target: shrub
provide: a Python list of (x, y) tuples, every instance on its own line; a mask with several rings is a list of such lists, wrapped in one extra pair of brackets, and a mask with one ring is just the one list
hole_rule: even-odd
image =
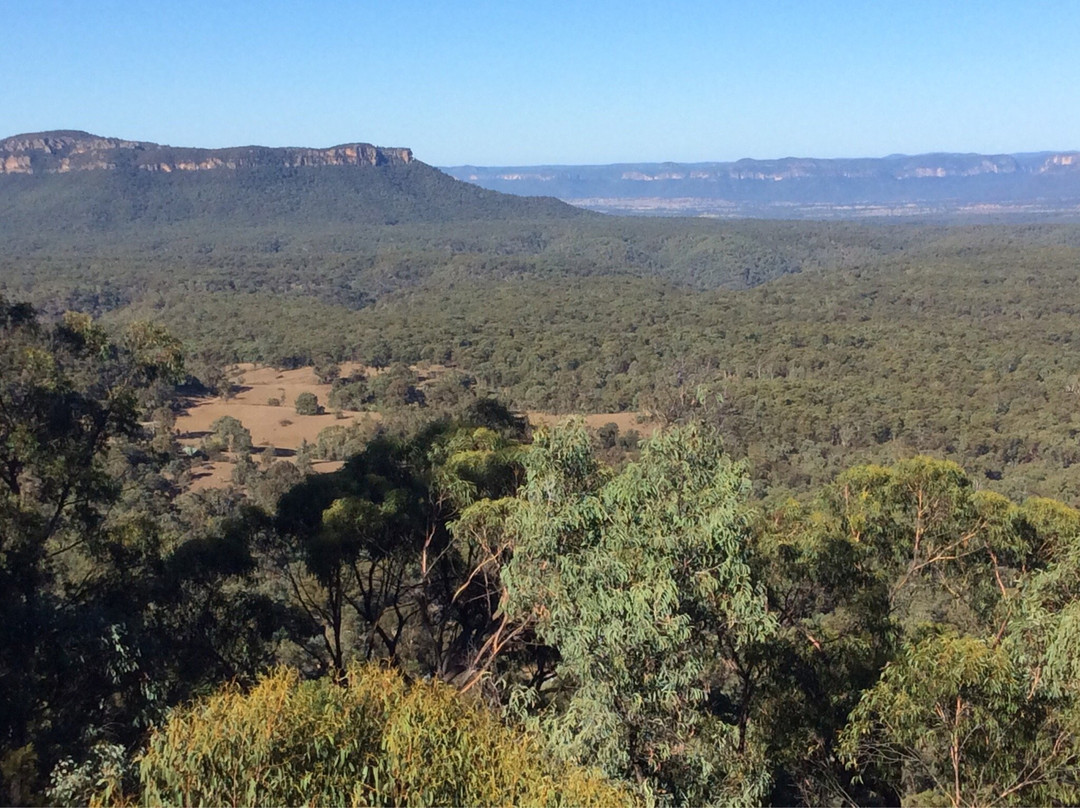
[(610, 449), (615, 447), (617, 443), (619, 435), (619, 428), (617, 424), (613, 422), (608, 422), (598, 428), (596, 433), (601, 449)]
[(211, 427), (212, 436), (214, 440), (210, 442), (220, 449), (226, 449), (238, 454), (250, 453), (252, 446), (251, 432), (237, 419), (231, 416), (222, 416), (214, 421)]
[(641, 436), (637, 430), (631, 429), (618, 437), (618, 445), (623, 449), (627, 451), (634, 451), (638, 449), (641, 441)]
[(296, 398), (295, 407), (297, 414), (302, 415), (317, 415), (321, 413), (322, 409), (315, 394), (308, 392), (303, 392)]
[(351, 456), (362, 451), (370, 439), (373, 431), (371, 426), (366, 423), (353, 423), (346, 426), (339, 425), (329, 426), (319, 432), (313, 452), (313, 457), (322, 460), (346, 460)]
[(316, 362), (313, 368), (315, 374), (318, 381), (323, 384), (331, 384), (339, 378), (341, 368), (336, 362), (324, 360)]
[(303, 682), (295, 671), (282, 669), (264, 678), (249, 694), (232, 685), (187, 708), (175, 710), (166, 725), (153, 733), (140, 765), (141, 801), (145, 804), (291, 805), (308, 804), (335, 805), (605, 805), (634, 803), (631, 793), (584, 769), (553, 762), (530, 736), (504, 726), (485, 708), (471, 703), (447, 685), (435, 682), (407, 683), (398, 673), (371, 665), (350, 668), (340, 686), (330, 678)]
[(366, 377), (361, 373), (355, 373), (344, 379), (337, 379), (329, 395), (329, 402), (331, 406), (340, 409), (361, 410), (374, 399), (369, 390)]

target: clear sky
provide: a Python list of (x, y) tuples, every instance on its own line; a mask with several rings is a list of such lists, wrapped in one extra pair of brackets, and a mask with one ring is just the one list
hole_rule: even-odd
[(278, 145), (327, 146), (351, 140), (412, 147), (418, 159), (437, 165), (701, 161), (792, 156), (868, 156), (935, 151), (1009, 152), (1080, 148), (1080, 0), (872, 0), (723, 2), (719, 0), (540, 0), (244, 1), (216, 0), (0, 0), (0, 77), (0, 136), (62, 127), (183, 146)]

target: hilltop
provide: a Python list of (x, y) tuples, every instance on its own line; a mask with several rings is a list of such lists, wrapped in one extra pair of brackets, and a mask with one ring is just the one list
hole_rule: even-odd
[(413, 161), (411, 149), (378, 147), (367, 143), (348, 143), (324, 149), (308, 148), (275, 148), (252, 146), (219, 149), (181, 148), (153, 143), (98, 136), (79, 130), (59, 130), (12, 136), (0, 141), (0, 174), (37, 174), (92, 170), (115, 170), (119, 168), (133, 168), (152, 172), (197, 171), (265, 167), (358, 166), (405, 165)]
[(198, 234), (212, 241), (251, 228), (274, 228), (278, 239), (318, 230), (346, 230), (357, 226), (499, 218), (563, 218), (588, 215), (553, 199), (524, 199), (489, 191), (456, 180), (414, 158), (410, 149), (353, 143), (326, 148), (273, 148), (254, 146), (220, 149), (181, 148), (65, 130), (12, 136), (0, 141), (0, 237), (11, 247), (48, 240), (52, 248), (84, 243), (96, 236), (121, 237), (128, 243)]

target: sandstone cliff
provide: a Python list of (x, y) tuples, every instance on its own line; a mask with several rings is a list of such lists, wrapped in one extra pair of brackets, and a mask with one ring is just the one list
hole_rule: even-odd
[(82, 131), (52, 131), (12, 136), (0, 141), (0, 174), (35, 174), (93, 170), (107, 170), (125, 167), (154, 172), (194, 171), (259, 167), (359, 166), (405, 165), (413, 161), (412, 152), (406, 148), (384, 148), (365, 143), (348, 143), (325, 149), (305, 148), (272, 148), (255, 146), (220, 149), (185, 148), (96, 136)]

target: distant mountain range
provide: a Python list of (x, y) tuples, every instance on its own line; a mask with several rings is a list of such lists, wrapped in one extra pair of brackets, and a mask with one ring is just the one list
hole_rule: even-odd
[(725, 218), (856, 218), (885, 217), (960, 218), (1080, 218), (1080, 151), (998, 155), (958, 154), (892, 155), (881, 158), (839, 159), (790, 158), (709, 163), (639, 163), (576, 166), (448, 167), (441, 169), (455, 178), (492, 190), (528, 196), (553, 196), (574, 205), (606, 213), (705, 216)]
[(639, 163), (598, 166), (452, 167), (438, 170), (415, 159), (410, 149), (351, 142), (327, 148), (249, 146), (218, 149), (176, 147), (65, 130), (18, 135), (0, 140), (0, 236), (7, 230), (41, 234), (50, 229), (105, 232), (132, 222), (157, 226), (174, 222), (293, 223), (391, 224), (410, 221), (443, 222), (483, 219), (563, 218), (586, 214), (568, 205), (604, 213), (725, 218), (821, 219), (905, 218), (937, 221), (1050, 220), (1080, 221), (1080, 152), (1045, 152), (1007, 155), (935, 154), (857, 159), (790, 158), (719, 163)]

